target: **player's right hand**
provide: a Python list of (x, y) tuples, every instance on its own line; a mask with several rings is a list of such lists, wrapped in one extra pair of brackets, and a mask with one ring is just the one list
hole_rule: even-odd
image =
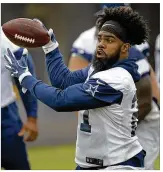
[(28, 117), (27, 121), (23, 126), (18, 134), (18, 136), (22, 136), (24, 137), (24, 141), (30, 142), (36, 140), (38, 136), (38, 129), (37, 122), (37, 118), (29, 117)]
[(7, 69), (11, 72), (11, 76), (19, 78), (20, 76), (21, 75), (26, 72), (28, 72), (27, 58), (27, 54), (26, 53), (23, 57), (23, 53), (24, 49), (23, 48), (19, 48), (20, 52), (18, 50), (15, 54), (13, 53), (12, 52), (8, 47), (7, 49), (7, 54), (4, 55), (4, 57), (6, 60), (7, 64), (5, 65), (6, 69)]
[(50, 28), (49, 31), (42, 22), (43, 21), (38, 20), (40, 19), (34, 18), (33, 20), (39, 23), (41, 24), (39, 25), (43, 25), (42, 26), (46, 31), (47, 29), (47, 32), (51, 39), (50, 39), (49, 43), (48, 43), (42, 47), (44, 52), (46, 53), (44, 54), (46, 54), (52, 51), (58, 47), (59, 45), (57, 41), (56, 40), (55, 36), (53, 32), (53, 29)]

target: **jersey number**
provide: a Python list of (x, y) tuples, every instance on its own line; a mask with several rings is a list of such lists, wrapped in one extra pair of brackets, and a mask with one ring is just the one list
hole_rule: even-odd
[(85, 110), (83, 114), (83, 123), (80, 124), (80, 130), (86, 132), (91, 133), (91, 125), (89, 125), (89, 111), (87, 110)]
[[(135, 132), (137, 127), (137, 124), (138, 112), (134, 112), (136, 113), (133, 113), (132, 117), (131, 128), (132, 128), (131, 133), (131, 137), (134, 137), (135, 136)], [(136, 103), (137, 97), (135, 93), (133, 100), (132, 101), (132, 108), (136, 108), (135, 105), (136, 107)]]

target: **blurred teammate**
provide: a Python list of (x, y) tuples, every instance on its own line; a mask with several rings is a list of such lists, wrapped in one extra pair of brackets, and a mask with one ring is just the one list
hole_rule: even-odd
[(155, 46), (155, 67), (156, 75), (158, 83), (160, 83), (160, 34), (159, 34), (156, 39)]
[[(159, 115), (159, 109), (157, 105), (159, 104), (159, 91), (156, 80), (155, 75), (152, 68), (144, 56), (149, 57), (149, 44), (146, 42), (140, 45), (135, 45), (135, 47), (131, 48), (129, 52), (129, 57), (135, 58), (137, 63), (139, 67), (139, 71), (141, 75), (141, 79), (136, 85), (138, 90), (139, 112), (139, 121), (137, 131), (137, 135), (139, 136), (139, 140), (143, 147), (146, 151), (145, 164), (146, 169), (153, 169), (155, 159), (156, 159), (159, 153), (160, 132)], [(69, 63), (69, 69), (72, 71), (78, 70), (89, 65), (93, 58), (97, 42), (98, 42), (96, 33), (97, 33), (96, 25), (94, 27), (81, 33), (74, 43), (71, 51), (71, 55)], [(123, 6), (126, 4), (104, 4), (109, 7), (111, 6), (115, 7), (116, 6)], [(159, 65), (159, 61), (158, 54), (159, 53), (158, 48), (156, 50), (157, 54), (156, 59)], [(152, 83), (152, 87), (153, 95), (151, 95), (150, 87)], [(151, 78), (151, 80), (149, 84), (149, 74)], [(159, 76), (159, 66), (157, 71)], [(151, 102), (151, 96), (154, 98)], [(159, 40), (156, 45), (158, 47)]]
[[(118, 8), (106, 9), (103, 11), (103, 15), (98, 16), (97, 25), (99, 29), (98, 38), (98, 42), (94, 58), (91, 65), (79, 71), (72, 72), (64, 65), (61, 54), (58, 48), (58, 44), (51, 29), (47, 32), (51, 37), (51, 41), (43, 47), (43, 49), (46, 55), (46, 60), (49, 77), (53, 86), (47, 85), (33, 77), (29, 71), (27, 65), (20, 66), (12, 53), (8, 49), (8, 55), (4, 56), (8, 62), (7, 68), (11, 71), (14, 76), (19, 78), (19, 81), (23, 87), (27, 89), (40, 100), (55, 110), (60, 111), (73, 111), (80, 110), (78, 122), (75, 162), (78, 164), (77, 169), (111, 169), (144, 169), (144, 158), (145, 154), (139, 142), (135, 132), (137, 125), (137, 109), (136, 88), (134, 82), (137, 82), (141, 78), (137, 70), (138, 68), (133, 59), (127, 57), (131, 45), (136, 44), (140, 44), (148, 38), (148, 29), (147, 25), (143, 19), (139, 14), (135, 12), (130, 8)], [(21, 58), (21, 63), (24, 63), (24, 58)]]
[[(27, 121), (24, 126), (21, 121), (16, 103), (16, 98), (15, 94), (13, 90), (13, 86), (10, 72), (5, 68), (5, 63), (4, 54), (6, 54), (6, 49), (9, 48), (12, 50), (17, 57), (21, 57), (25, 52), (23, 49), (18, 47), (10, 42), (6, 37), (1, 28), (1, 166), (7, 170), (27, 170), (31, 168), (29, 164), (27, 155), (26, 148), (24, 141), (34, 141), (37, 137), (38, 133), (37, 124), (37, 100), (33, 97), (29, 91), (24, 94), (17, 78), (14, 78), (17, 86), (20, 92), (24, 105), (27, 115)], [(34, 76), (34, 70), (31, 57), (29, 54), (28, 59), (28, 63), (30, 71)], [(28, 135), (23, 139), (23, 135), (28, 131)]]

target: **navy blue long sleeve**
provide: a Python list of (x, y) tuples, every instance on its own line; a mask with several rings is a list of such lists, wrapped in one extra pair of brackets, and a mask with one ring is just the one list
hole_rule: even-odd
[(88, 75), (88, 71), (90, 67), (90, 66), (87, 67), (81, 70), (76, 71), (72, 72), (68, 69), (68, 67), (64, 64), (63, 59), (63, 57), (58, 48), (56, 48), (56, 49), (46, 55), (46, 62), (48, 74), (52, 85), (58, 88), (63, 89), (64, 89), (72, 85), (85, 82), (86, 79)]
[[(37, 117), (37, 114), (38, 106), (36, 97), (31, 94), (29, 90), (27, 90), (25, 94), (22, 92), (22, 88), (17, 78), (14, 78), (22, 100), (26, 111), (27, 116)], [(28, 67), (30, 72), (34, 77), (36, 76), (35, 73), (33, 61), (31, 55), (29, 54), (27, 59)]]
[(74, 111), (91, 109), (98, 108), (110, 105), (116, 103), (121, 103), (121, 102), (123, 95), (121, 92), (114, 89), (104, 82), (102, 80), (102, 85), (99, 85), (96, 81), (100, 79), (90, 79), (88, 82), (84, 83), (77, 84), (70, 86), (64, 90), (59, 89), (48, 85), (43, 83), (43, 82), (36, 79), (32, 76), (28, 76), (23, 79), (22, 83), (22, 86), (29, 90), (34, 96), (45, 104), (57, 111)]

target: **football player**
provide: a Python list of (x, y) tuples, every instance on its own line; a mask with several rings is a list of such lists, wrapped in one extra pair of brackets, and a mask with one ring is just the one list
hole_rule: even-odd
[[(154, 71), (153, 70), (146, 58), (150, 56), (149, 51), (149, 44), (146, 42), (139, 45), (136, 45), (130, 48), (129, 54), (129, 58), (134, 58), (139, 68), (139, 72), (141, 75), (141, 80), (136, 84), (137, 88), (137, 92), (139, 108), (139, 115), (138, 120), (139, 118), (138, 126), (136, 132), (138, 136), (139, 140), (143, 147), (146, 151), (145, 164), (146, 169), (154, 169), (154, 163), (157, 157), (158, 157), (160, 145), (159, 146), (160, 140), (160, 127), (159, 104), (160, 94), (159, 90)], [(73, 71), (81, 69), (89, 65), (92, 61), (98, 40), (97, 37), (97, 30), (96, 25), (90, 29), (87, 30), (80, 34), (80, 35), (75, 41), (72, 46), (71, 52), (71, 56), (69, 62), (69, 70)], [(159, 65), (157, 65), (156, 70), (159, 76)], [(115, 4), (104, 4), (110, 7), (111, 5), (115, 8)], [(159, 52), (157, 48), (156, 53), (157, 59), (159, 59), (158, 56)], [(123, 6), (126, 4), (116, 4), (117, 5)], [(152, 89), (152, 96), (151, 93), (151, 87)], [(157, 40), (157, 46), (159, 45)], [(148, 81), (150, 76), (150, 82)], [(160, 63), (155, 63), (158, 64)]]
[[(25, 142), (23, 141), (34, 141), (37, 137), (38, 133), (37, 120), (37, 100), (31, 93), (20, 86), (18, 79), (14, 77), (15, 84), (16, 84), (20, 94), (26, 111), (27, 117), (27, 122), (23, 125), (19, 115), (18, 108), (16, 102), (16, 98), (15, 94), (13, 90), (13, 85), (10, 72), (5, 68), (6, 62), (4, 58), (4, 54), (7, 54), (6, 49), (9, 48), (19, 59), (23, 55), (24, 57), (28, 55), (28, 61), (27, 61), (29, 68), (30, 72), (35, 76), (33, 63), (31, 56), (27, 54), (27, 50), (19, 47), (10, 42), (1, 29), (1, 86), (1, 167), (7, 170), (30, 170), (30, 165), (28, 159)], [(23, 137), (25, 133), (29, 133), (24, 137)]]

